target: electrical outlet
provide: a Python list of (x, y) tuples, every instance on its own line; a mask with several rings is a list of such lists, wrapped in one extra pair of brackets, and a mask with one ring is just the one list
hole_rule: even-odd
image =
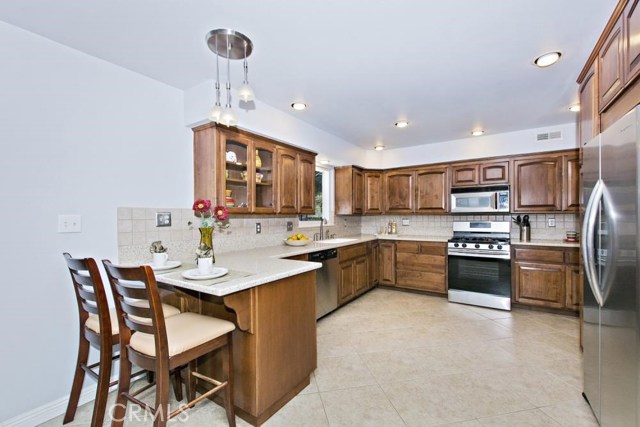
[(407, 218), (403, 218), (402, 221), (402, 226), (409, 226), (410, 224), (410, 220)]
[(156, 212), (156, 227), (170, 227), (171, 225), (171, 212)]
[(548, 227), (555, 227), (556, 225), (555, 219), (553, 218), (548, 218)]
[(256, 224), (256, 234), (260, 234), (261, 232), (261, 224), (262, 223), (258, 222)]
[(293, 222), (291, 221), (287, 221), (286, 224), (286, 229), (288, 232), (293, 231)]
[(58, 233), (77, 233), (81, 232), (81, 215), (58, 215)]

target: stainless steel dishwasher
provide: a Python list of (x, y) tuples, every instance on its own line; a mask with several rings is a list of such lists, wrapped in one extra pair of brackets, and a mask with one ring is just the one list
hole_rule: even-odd
[(338, 266), (337, 249), (333, 248), (317, 252), (310, 253), (308, 257), (309, 261), (322, 263), (322, 268), (316, 270), (316, 285), (317, 289), (316, 310), (316, 319), (319, 319), (337, 308), (338, 302), (338, 284), (337, 280)]

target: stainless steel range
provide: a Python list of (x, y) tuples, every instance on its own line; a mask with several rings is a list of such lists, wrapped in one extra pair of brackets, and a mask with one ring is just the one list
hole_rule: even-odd
[(452, 302), (475, 305), (506, 310), (511, 310), (511, 283), (510, 222), (496, 221), (466, 221), (453, 223), (454, 236), (448, 242), (448, 299)]

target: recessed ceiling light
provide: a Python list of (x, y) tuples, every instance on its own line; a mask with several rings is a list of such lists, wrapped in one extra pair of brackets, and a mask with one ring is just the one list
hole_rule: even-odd
[(374, 148), (376, 151), (380, 151), (384, 150), (385, 146), (381, 144), (377, 144)]
[(291, 104), (291, 107), (295, 110), (301, 111), (306, 109), (308, 104), (300, 102), (296, 102)]
[(559, 60), (561, 56), (561, 52), (557, 51), (549, 52), (541, 55), (534, 59), (533, 63), (537, 66), (542, 68), (547, 67), (554, 64)]
[(578, 104), (576, 104), (571, 106), (567, 109), (572, 112), (579, 112), (580, 110), (580, 105)]
[(395, 123), (395, 126), (399, 128), (404, 128), (408, 126), (409, 122), (410, 121), (404, 120), (402, 120)]
[(480, 136), (484, 134), (484, 130), (475, 130), (471, 132), (471, 135), (474, 136)]

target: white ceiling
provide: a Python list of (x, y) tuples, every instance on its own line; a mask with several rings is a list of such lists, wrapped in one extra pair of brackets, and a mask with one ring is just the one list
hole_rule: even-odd
[[(233, 0), (225, 1), (203, 0), (24, 0), (0, 2), (0, 20), (30, 31), (180, 89), (187, 89), (214, 77), (215, 55), (206, 48), (205, 35), (214, 28), (233, 28), (251, 37), (255, 49), (249, 60), (249, 78), (258, 99), (368, 150), (378, 141), (391, 148), (467, 138), (473, 128), (481, 127), (489, 134), (556, 125), (575, 121), (575, 115), (566, 109), (578, 100), (575, 80), (618, 0), (323, 0)], [(535, 56), (551, 50), (562, 50), (563, 56), (555, 66), (541, 70), (530, 64)], [(232, 61), (232, 86), (240, 86), (241, 61)], [(291, 111), (290, 103), (299, 99), (310, 106), (304, 113)], [(392, 123), (405, 117), (412, 123), (407, 129), (396, 129)]]

